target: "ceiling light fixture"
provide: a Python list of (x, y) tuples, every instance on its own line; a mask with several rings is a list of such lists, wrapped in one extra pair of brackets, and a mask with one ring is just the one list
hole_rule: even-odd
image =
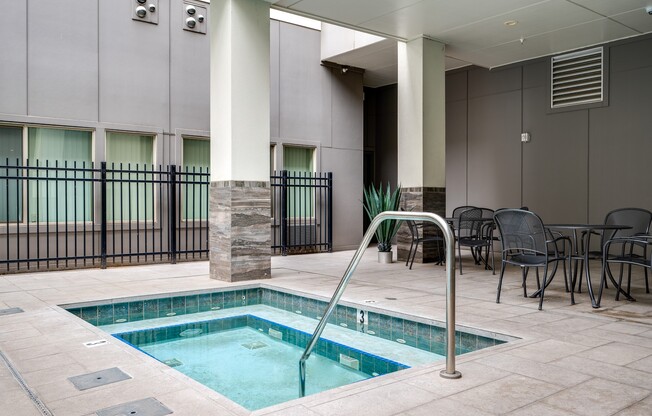
[(518, 21), (516, 20), (509, 20), (504, 22), (504, 25), (508, 27), (512, 27), (518, 24)]

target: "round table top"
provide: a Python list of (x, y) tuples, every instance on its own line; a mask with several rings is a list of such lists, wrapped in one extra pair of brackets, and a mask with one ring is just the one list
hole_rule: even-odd
[(631, 229), (632, 227), (627, 225), (607, 224), (593, 224), (569, 223), (567, 224), (545, 224), (545, 227), (549, 228), (562, 229), (572, 229), (579, 230), (577, 229), (588, 230), (618, 230)]

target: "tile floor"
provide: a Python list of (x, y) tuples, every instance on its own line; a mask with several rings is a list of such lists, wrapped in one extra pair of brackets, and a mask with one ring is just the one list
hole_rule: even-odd
[[(465, 275), (457, 277), (457, 324), (520, 337), (518, 341), (458, 357), (458, 368), (464, 376), (458, 380), (446, 380), (438, 376), (443, 363), (417, 367), (254, 412), (255, 415), (434, 415), (591, 415), (651, 415), (652, 411), (652, 296), (644, 293), (642, 276), (635, 275), (633, 292), (638, 302), (613, 301), (613, 290), (607, 290), (602, 309), (592, 310), (586, 292), (576, 296), (577, 302), (573, 307), (560, 279), (556, 279), (546, 292), (544, 311), (537, 311), (537, 300), (522, 297), (519, 270), (513, 267), (505, 278), (501, 305), (494, 302), (498, 277), (472, 264), (469, 257), (464, 265)], [(0, 308), (20, 307), (26, 312), (0, 317), (0, 352), (10, 361), (32, 391), (54, 415), (90, 415), (100, 409), (152, 396), (179, 415), (243, 415), (251, 413), (151, 358), (107, 337), (102, 331), (70, 315), (57, 305), (79, 302), (238, 286), (209, 279), (207, 262), (7, 275), (0, 276)], [(440, 320), (445, 318), (445, 272), (443, 266), (417, 265), (410, 271), (401, 263), (379, 265), (374, 248), (368, 250), (343, 299), (354, 303), (375, 300), (374, 306), (397, 312)], [(345, 252), (272, 258), (272, 278), (261, 283), (269, 286), (330, 297), (354, 252)], [(0, 360), (1, 415), (41, 415), (4, 364)], [(117, 366), (133, 378), (126, 381), (78, 392), (66, 378)], [(108, 338), (108, 344), (92, 348), (84, 347), (84, 342)]]

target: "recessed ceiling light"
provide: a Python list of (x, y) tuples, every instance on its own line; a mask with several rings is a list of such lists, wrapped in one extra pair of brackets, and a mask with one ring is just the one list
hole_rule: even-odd
[(514, 26), (518, 24), (518, 21), (514, 20), (509, 20), (504, 22), (504, 25), (510, 27)]

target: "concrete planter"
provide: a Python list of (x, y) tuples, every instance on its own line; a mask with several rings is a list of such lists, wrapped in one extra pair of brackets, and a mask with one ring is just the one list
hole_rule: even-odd
[(378, 262), (382, 264), (386, 264), (394, 262), (393, 261), (393, 252), (391, 251), (387, 252), (383, 252), (379, 251), (378, 254)]

